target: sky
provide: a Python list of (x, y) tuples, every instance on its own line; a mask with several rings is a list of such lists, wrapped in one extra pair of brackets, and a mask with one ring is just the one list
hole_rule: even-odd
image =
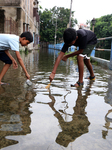
[[(74, 16), (78, 21), (78, 23), (86, 23), (87, 20), (91, 20), (90, 21), (94, 18), (100, 18), (100, 17), (108, 14), (112, 14), (112, 0), (105, 0), (107, 1), (99, 0), (72, 0), (72, 11), (75, 11)], [(48, 9), (55, 7), (53, 6), (68, 8), (70, 9), (70, 6), (71, 0), (40, 0), (39, 3), (40, 7), (41, 5), (44, 11), (46, 7)]]

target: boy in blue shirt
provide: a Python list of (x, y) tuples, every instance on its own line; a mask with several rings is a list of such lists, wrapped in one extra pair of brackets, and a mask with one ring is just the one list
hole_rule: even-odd
[[(64, 32), (63, 36), (64, 40), (64, 44), (60, 53), (55, 63), (52, 73), (51, 73), (49, 78), (50, 80), (50, 82), (54, 79), (57, 68), (61, 60), (66, 61), (69, 57), (73, 57), (73, 56), (77, 55), (77, 59), (79, 72), (79, 78), (77, 82), (70, 86), (77, 87), (83, 86), (83, 78), (84, 64), (84, 62), (90, 73), (90, 77), (89, 75), (88, 79), (93, 80), (95, 80), (95, 77), (93, 71), (92, 66), (90, 62), (90, 55), (92, 51), (97, 43), (97, 39), (95, 34), (91, 31), (90, 30), (80, 29), (76, 31), (75, 29), (71, 28), (67, 28)], [(79, 48), (79, 50), (74, 52), (70, 54), (64, 55), (65, 53), (71, 45), (78, 46)]]
[(30, 77), (30, 76), (27, 71), (24, 64), (19, 52), (19, 44), (20, 42), (21, 46), (26, 46), (32, 42), (33, 41), (33, 37), (31, 33), (29, 32), (23, 32), (20, 36), (20, 37), (16, 35), (12, 34), (0, 34), (0, 60), (4, 62), (5, 64), (2, 69), (1, 73), (0, 74), (0, 85), (4, 84), (6, 83), (1, 82), (2, 79), (11, 65), (12, 64), (13, 64), (13, 68), (16, 69), (18, 68), (17, 62), (16, 61), (11, 55), (9, 52), (9, 49), (13, 50), (14, 51), (15, 51), (17, 59), (23, 70), (25, 74), (27, 79), (31, 78)]

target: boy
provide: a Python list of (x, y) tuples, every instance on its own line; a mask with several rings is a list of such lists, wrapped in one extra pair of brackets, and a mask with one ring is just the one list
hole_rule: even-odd
[(19, 63), (21, 66), (22, 67), (27, 79), (31, 78), (30, 77), (30, 76), (27, 71), (25, 67), (22, 59), (19, 52), (19, 42), (22, 46), (26, 46), (33, 41), (33, 37), (31, 33), (29, 32), (23, 32), (20, 36), (20, 37), (16, 35), (12, 34), (0, 34), (0, 60), (4, 62), (5, 64), (2, 69), (1, 73), (0, 74), (0, 85), (5, 84), (7, 84), (2, 82), (1, 81), (7, 71), (11, 65), (12, 64), (13, 64), (13, 68), (16, 69), (18, 68), (17, 62), (16, 61), (11, 55), (9, 52), (9, 49), (13, 50), (14, 51), (15, 51), (17, 59), (18, 59)]
[[(90, 73), (90, 75), (88, 79), (93, 80), (95, 80), (95, 77), (93, 71), (92, 66), (90, 62), (90, 56), (91, 52), (95, 46), (97, 42), (97, 40), (96, 36), (92, 31), (83, 29), (76, 30), (72, 28), (67, 28), (64, 32), (63, 36), (64, 42), (66, 44), (64, 44), (62, 49), (55, 63), (52, 73), (51, 72), (49, 79), (50, 79), (50, 83), (54, 78), (55, 74), (60, 61), (61, 61), (61, 58), (64, 62), (65, 61), (70, 57), (74, 57), (73, 56), (77, 55), (77, 59), (79, 72), (79, 79), (76, 83), (76, 84), (70, 86), (77, 87), (83, 86), (83, 79), (84, 63), (88, 69)], [(74, 52), (70, 54), (64, 55), (64, 54), (68, 49), (71, 45), (78, 46), (79, 48), (79, 50)], [(84, 62), (82, 61), (84, 60)]]

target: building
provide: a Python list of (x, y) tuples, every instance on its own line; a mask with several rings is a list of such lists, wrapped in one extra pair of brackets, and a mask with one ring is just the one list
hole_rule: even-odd
[(38, 5), (38, 0), (0, 0), (0, 33), (6, 33), (19, 35), (23, 32), (26, 31), (30, 31), (33, 35), (34, 39), (33, 43), (28, 45), (28, 47), (29, 49), (38, 48), (39, 40), (39, 22)]
[(79, 23), (79, 29), (85, 29), (90, 30), (90, 25), (85, 24), (83, 23)]

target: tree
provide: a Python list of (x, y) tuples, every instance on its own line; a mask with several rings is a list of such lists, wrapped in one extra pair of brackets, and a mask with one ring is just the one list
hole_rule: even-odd
[[(106, 15), (96, 19), (96, 22), (94, 27), (94, 31), (97, 37), (97, 38), (101, 38), (108, 37), (112, 36), (112, 14), (108, 15)], [(98, 42), (97, 47), (97, 48), (106, 49), (110, 49), (111, 47), (111, 40), (102, 40)], [(101, 57), (99, 58), (108, 59), (109, 61), (110, 57), (110, 52), (106, 51), (96, 51), (95, 54), (96, 57)], [(92, 28), (92, 22), (91, 24), (91, 30)]]
[(48, 42), (46, 41), (51, 41), (52, 40), (53, 32), (52, 34), (53, 29), (52, 20), (52, 15), (51, 11), (50, 11), (47, 9), (45, 9), (42, 13), (41, 11), (39, 12), (40, 18), (40, 40), (43, 41)]
[[(94, 29), (95, 33), (97, 36), (97, 38), (101, 38), (108, 37), (112, 36), (112, 14), (110, 15), (106, 15), (96, 19), (96, 21)], [(109, 48), (110, 50), (110, 41), (108, 40), (104, 40), (106, 41), (102, 41), (100, 45), (101, 46), (104, 48)], [(92, 27), (92, 24), (91, 25)]]
[[(66, 9), (63, 7), (56, 7), (56, 6), (51, 9), (50, 10), (46, 9), (42, 12), (40, 10), (39, 14), (40, 12), (40, 41), (42, 41), (49, 42), (54, 41), (55, 32), (56, 30), (56, 33), (57, 37), (56, 37), (58, 41), (62, 39), (64, 30), (67, 28), (67, 25), (69, 22), (70, 9)], [(74, 11), (72, 11), (71, 24), (73, 26), (74, 26), (76, 22), (77, 24), (77, 19), (75, 19), (73, 18), (74, 14)]]
[(103, 16), (97, 19), (96, 18), (95, 31), (97, 33), (97, 37), (99, 38), (103, 37), (101, 38), (106, 37), (107, 37), (112, 35), (112, 30), (108, 30), (111, 29), (112, 29), (112, 14), (110, 15)]

